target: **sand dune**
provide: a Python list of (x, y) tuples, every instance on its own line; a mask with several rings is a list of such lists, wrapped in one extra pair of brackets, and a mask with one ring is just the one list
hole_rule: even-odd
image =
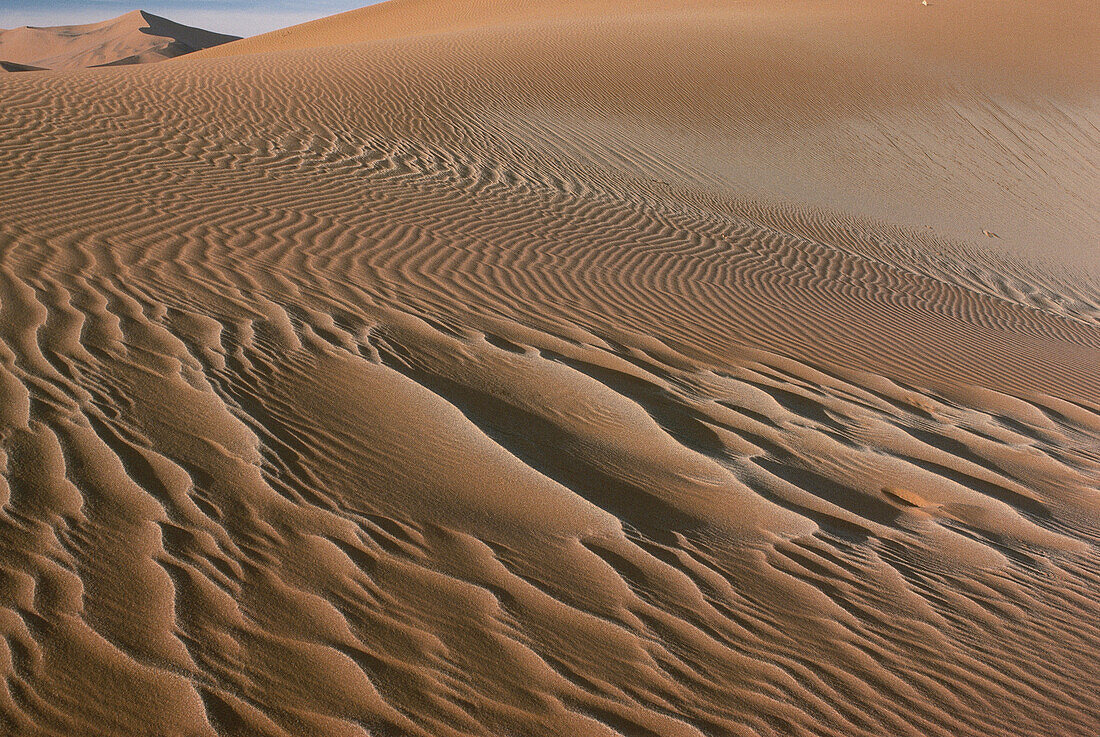
[(1100, 262), (1100, 132), (1092, 13), (1084, 2), (872, 4), (850, 0), (669, 3), (461, 3), (396, 1), (160, 64), (0, 77), (0, 670), (0, 724), (11, 735), (1095, 735), (1100, 724)]
[(5, 61), (0, 61), (0, 70), (10, 72), (33, 71), (44, 71), (45, 67), (36, 67), (31, 65), (21, 64)]
[(74, 69), (84, 67), (146, 63), (160, 61), (236, 40), (236, 36), (225, 35), (183, 25), (136, 9), (114, 19), (92, 24), (49, 27), (23, 27), (7, 30), (0, 28), (0, 63), (5, 71), (30, 71), (42, 69)]

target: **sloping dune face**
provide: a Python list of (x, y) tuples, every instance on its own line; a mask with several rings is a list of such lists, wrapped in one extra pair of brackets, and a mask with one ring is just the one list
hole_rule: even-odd
[(1100, 297), (1096, 259), (1099, 146), (1094, 21), (1087, 4), (780, 2), (740, 3), (472, 3), (395, 2), (161, 65), (0, 78), (0, 716), (5, 734), (26, 735), (1095, 735), (1100, 721), (1100, 373)]
[(8, 30), (0, 29), (0, 62), (6, 71), (29, 71), (39, 69), (74, 69), (93, 66), (155, 62), (237, 40), (236, 36), (215, 33), (179, 24), (142, 11), (133, 11), (116, 18), (94, 24), (48, 27), (24, 27)]

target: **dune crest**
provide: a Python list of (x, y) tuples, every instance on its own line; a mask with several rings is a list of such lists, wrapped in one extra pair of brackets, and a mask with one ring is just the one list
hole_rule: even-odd
[[(1086, 6), (1074, 0), (1033, 4), (806, 2), (597, 3), (396, 1), (158, 64), (0, 77), (0, 732), (16, 735), (287, 735), (825, 737), (1094, 735), (1100, 719), (1100, 374), (1100, 276), (1095, 258), (1100, 120)], [(995, 36), (1014, 23), (1020, 42), (999, 53)]]
[(113, 19), (91, 24), (48, 27), (22, 27), (8, 30), (0, 29), (0, 59), (6, 71), (30, 71), (44, 69), (73, 69), (88, 67), (156, 62), (234, 41), (239, 37), (207, 31), (183, 25), (140, 10), (135, 10)]

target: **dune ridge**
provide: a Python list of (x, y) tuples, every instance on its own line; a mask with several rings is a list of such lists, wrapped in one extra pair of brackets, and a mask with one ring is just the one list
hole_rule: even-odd
[(22, 27), (8, 30), (0, 29), (0, 57), (5, 71), (33, 71), (45, 69), (75, 69), (85, 67), (147, 63), (160, 61), (237, 40), (237, 36), (217, 33), (183, 25), (140, 10), (135, 10), (113, 19), (90, 24), (48, 27)]
[[(1100, 719), (1095, 657), (1100, 648), (1100, 291), (1095, 257), (1098, 126), (1093, 50), (1070, 39), (1046, 56), (1042, 42), (1085, 5), (1059, 0), (1060, 14), (962, 1), (946, 9), (970, 18), (950, 37), (921, 36), (883, 56), (911, 9), (861, 3), (640, 3), (618, 16), (603, 2), (450, 5), (403, 0), (155, 65), (0, 77), (0, 588), (0, 722), (10, 734), (319, 735), (1094, 735)], [(1010, 18), (1025, 41), (1004, 64), (1031, 70), (1012, 77), (983, 55)], [(1060, 56), (1081, 73), (1049, 82)]]

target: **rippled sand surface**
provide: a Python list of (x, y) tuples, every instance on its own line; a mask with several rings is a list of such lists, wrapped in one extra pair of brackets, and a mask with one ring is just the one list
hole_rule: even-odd
[(16, 735), (537, 735), (1095, 736), (1100, 728), (1100, 124), (1097, 20), (1088, 3), (881, 3), (829, 0), (466, 3), (400, 0), (149, 66), (0, 76), (0, 733)]

